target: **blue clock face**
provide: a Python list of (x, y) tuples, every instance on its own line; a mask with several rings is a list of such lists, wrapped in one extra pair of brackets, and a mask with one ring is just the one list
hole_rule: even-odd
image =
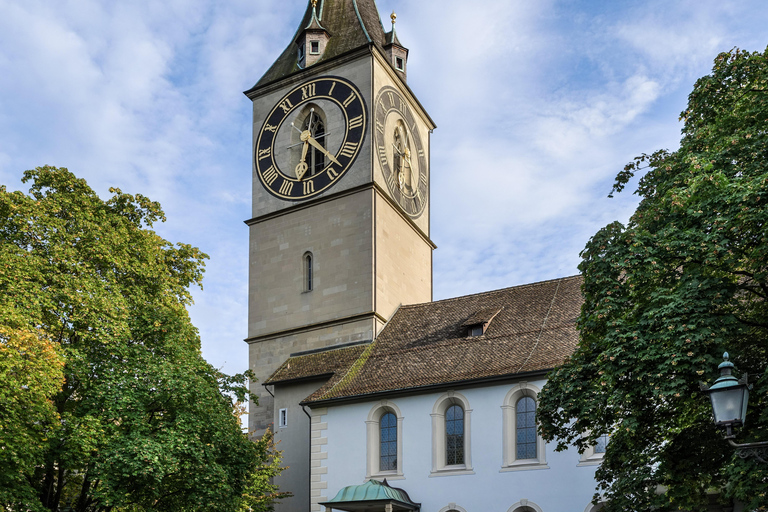
[(412, 218), (418, 218), (424, 211), (428, 195), (428, 168), (427, 159), (413, 111), (395, 88), (388, 86), (379, 91), (374, 109), (375, 127), (374, 133), (377, 156), (392, 199)]
[(356, 86), (347, 80), (339, 77), (324, 77), (308, 81), (296, 87), (280, 99), (266, 118), (255, 143), (254, 164), (256, 172), (263, 186), (273, 195), (285, 200), (302, 200), (314, 197), (328, 190), (338, 182), (354, 163), (362, 147), (367, 127), (367, 109), (363, 98)]

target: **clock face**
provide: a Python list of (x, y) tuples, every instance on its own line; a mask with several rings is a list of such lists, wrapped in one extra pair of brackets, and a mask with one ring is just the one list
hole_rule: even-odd
[(428, 168), (426, 156), (413, 112), (397, 90), (389, 86), (383, 88), (378, 95), (375, 106), (375, 141), (379, 162), (391, 196), (407, 214), (414, 218), (422, 214), (426, 205), (428, 189)]
[(257, 137), (254, 158), (256, 172), (263, 185), (272, 194), (284, 200), (302, 200), (317, 196), (337, 183), (354, 162), (362, 146), (367, 125), (367, 110), (360, 92), (351, 82), (339, 77), (324, 77), (308, 81), (296, 87), (279, 100), (267, 117)]

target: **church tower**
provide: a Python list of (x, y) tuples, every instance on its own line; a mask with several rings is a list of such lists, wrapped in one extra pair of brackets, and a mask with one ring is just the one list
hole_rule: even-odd
[(273, 398), (261, 384), (291, 355), (341, 345), (371, 342), (398, 306), (432, 300), (432, 251), (435, 247), (429, 237), (429, 136), (435, 126), (406, 83), (408, 50), (400, 44), (394, 29), (385, 31), (373, 0), (312, 0), (287, 48), (246, 96), (253, 101), (253, 215), (246, 223), (250, 232), (248, 336), (250, 368), (260, 381), (251, 385), (260, 405), (250, 408), (249, 429), (258, 436), (276, 422)]

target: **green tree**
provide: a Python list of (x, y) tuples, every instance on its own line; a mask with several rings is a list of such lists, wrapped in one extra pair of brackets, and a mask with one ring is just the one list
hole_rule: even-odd
[[(0, 371), (2, 391), (11, 397), (11, 404), (34, 413), (26, 416), (0, 405), (1, 419), (13, 429), (2, 434), (3, 449), (9, 446), (13, 464), (0, 464), (0, 483), (14, 482), (14, 493), (0, 492), (0, 504), (5, 510), (144, 511), (230, 511), (274, 497), (274, 488), (262, 485), (254, 490), (251, 482), (278, 466), (279, 456), (267, 437), (254, 444), (241, 431), (235, 403), (246, 400), (245, 375), (229, 377), (212, 368), (201, 356), (199, 337), (185, 309), (192, 301), (189, 286), (201, 284), (205, 255), (189, 245), (168, 243), (150, 228), (165, 217), (158, 203), (113, 189), (111, 198), (103, 202), (86, 184), (64, 168), (43, 167), (25, 173), (23, 181), (32, 183), (29, 195), (0, 188)], [(18, 372), (19, 364), (26, 364), (33, 372)], [(18, 375), (37, 380), (23, 383)], [(38, 363), (50, 361), (49, 370)], [(21, 456), (24, 446), (33, 446)]]
[(607, 452), (596, 474), (600, 488), (610, 502), (606, 510), (706, 510), (707, 491), (718, 491), (723, 499), (737, 499), (747, 504), (747, 510), (768, 510), (768, 465), (738, 458), (712, 423), (710, 401), (699, 391), (698, 381), (713, 382), (724, 350), (730, 351), (739, 372), (749, 372), (754, 385), (745, 429), (740, 432), (741, 442), (768, 440), (768, 178), (768, 54), (735, 50), (718, 55), (711, 74), (698, 80), (681, 117), (684, 122), (680, 147), (676, 152), (660, 151), (634, 159), (618, 176), (613, 191), (620, 192), (635, 174), (645, 170), (636, 192), (642, 200), (626, 227), (615, 221), (592, 236), (582, 254), (583, 293), (585, 301), (578, 321), (580, 344), (568, 362), (552, 373), (541, 395), (539, 419), (542, 435), (561, 449), (572, 443), (582, 450), (602, 434), (611, 434)]
[(27, 483), (34, 473), (35, 465), (42, 457), (47, 439), (47, 426), (59, 420), (51, 399), (61, 388), (63, 377), (63, 361), (57, 352), (56, 347), (47, 337), (38, 332), (16, 331), (0, 325), (0, 504), (19, 503), (35, 503), (36, 495)]

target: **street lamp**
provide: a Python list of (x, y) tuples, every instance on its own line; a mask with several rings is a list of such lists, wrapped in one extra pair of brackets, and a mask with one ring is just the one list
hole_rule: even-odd
[(734, 447), (741, 458), (754, 457), (762, 463), (768, 463), (768, 442), (738, 444), (733, 441), (734, 437), (733, 428), (745, 425), (750, 386), (748, 382), (748, 374), (744, 373), (742, 379), (737, 379), (733, 374), (734, 364), (729, 361), (729, 355), (726, 351), (723, 356), (724, 362), (719, 365), (720, 376), (710, 388), (703, 383), (700, 384), (702, 391), (709, 395), (712, 405), (715, 425), (726, 430), (726, 437), (730, 445)]

